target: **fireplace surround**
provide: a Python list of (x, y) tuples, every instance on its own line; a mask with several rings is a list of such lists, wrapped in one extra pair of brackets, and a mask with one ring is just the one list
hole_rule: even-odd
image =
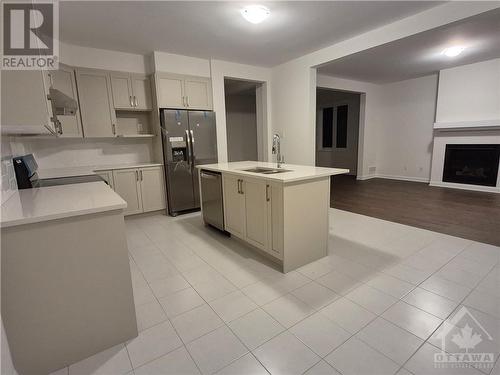
[(500, 154), (500, 145), (496, 144), (446, 144), (443, 173), (443, 182), (475, 185), (488, 186), (492, 187), (496, 186), (498, 174)]

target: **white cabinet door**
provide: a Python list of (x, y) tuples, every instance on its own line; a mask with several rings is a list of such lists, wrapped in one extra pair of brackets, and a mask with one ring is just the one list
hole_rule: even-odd
[[(49, 71), (48, 73), (50, 82), (52, 83), (52, 87), (64, 93), (78, 102), (78, 99), (76, 83), (75, 72), (73, 68), (59, 64), (59, 70), (55, 71)], [(62, 132), (61, 137), (83, 137), (83, 134), (79, 107), (74, 115), (63, 115), (55, 114), (61, 124)]]
[(40, 134), (47, 133), (44, 126), (49, 126), (53, 129), (53, 125), (50, 119), (52, 115), (50, 104), (47, 98), (48, 88), (45, 81), (43, 72), (38, 70), (1, 70), (1, 118), (2, 132), (6, 132), (7, 127), (10, 133), (15, 133), (18, 128), (20, 133), (33, 129), (35, 132), (38, 128)]
[(132, 75), (131, 78), (133, 96), (133, 100), (134, 108), (140, 110), (152, 110), (153, 107), (152, 102), (152, 96), (151, 81), (148, 76), (138, 75)]
[(111, 91), (109, 75), (104, 71), (81, 69), (77, 69), (77, 81), (82, 119), (82, 123), (85, 137), (114, 137), (116, 133), (116, 120)]
[(242, 180), (234, 176), (228, 175), (223, 175), (224, 208), (225, 224), (225, 229), (232, 234), (243, 239), (245, 238), (245, 196), (241, 192)]
[(143, 212), (145, 212), (164, 209), (166, 207), (165, 202), (165, 194), (166, 194), (164, 178), (163, 167), (152, 167), (148, 168), (143, 168), (139, 170), (141, 183), (141, 191)]
[(125, 215), (140, 213), (143, 211), (142, 206), (142, 200), (140, 186), (139, 170), (134, 168), (135, 169), (127, 169), (115, 170), (113, 171), (114, 189), (127, 203), (127, 207), (124, 211)]
[(112, 72), (110, 76), (111, 82), (112, 94), (114, 106), (115, 109), (133, 109), (133, 91), (130, 76), (128, 73), (118, 73)]
[(158, 106), (161, 108), (185, 108), (184, 93), (184, 81), (182, 76), (159, 74), (156, 78), (158, 101)]
[(110, 187), (110, 188), (114, 190), (114, 184), (113, 175), (113, 171), (111, 170), (104, 170), (100, 171), (96, 171), (96, 174), (100, 176), (107, 182)]
[(191, 109), (212, 110), (212, 95), (210, 79), (206, 78), (187, 78), (184, 82), (184, 94), (186, 97), (186, 106)]
[(245, 221), (246, 225), (245, 238), (247, 242), (263, 250), (267, 250), (268, 246), (268, 212), (267, 189), (267, 185), (265, 180), (245, 178), (243, 182), (242, 191), (245, 198), (245, 209), (246, 216)]
[(268, 181), (267, 185), (268, 213), (267, 211), (268, 228), (268, 244), (267, 251), (272, 255), (281, 259), (282, 259), (283, 249), (284, 226), (283, 215), (284, 214), (283, 207), (283, 189), (282, 185)]

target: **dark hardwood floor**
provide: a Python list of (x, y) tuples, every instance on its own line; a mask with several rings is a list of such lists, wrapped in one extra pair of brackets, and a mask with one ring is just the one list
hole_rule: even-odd
[(358, 182), (353, 176), (340, 176), (332, 176), (331, 207), (438, 232), (500, 246), (500, 194), (488, 193), (436, 187), (432, 187), (425, 183), (412, 182), (383, 179), (372, 179)]

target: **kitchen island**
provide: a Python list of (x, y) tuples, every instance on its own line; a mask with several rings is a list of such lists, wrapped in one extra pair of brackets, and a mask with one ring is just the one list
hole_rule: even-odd
[[(321, 258), (327, 255), (328, 245), (330, 193), (330, 176), (348, 173), (348, 169), (327, 168), (282, 164), (278, 169), (276, 163), (247, 161), (202, 165), (198, 166), (201, 181), (203, 185), (203, 171), (221, 173), (224, 230), (253, 246), (258, 251), (279, 264), (283, 272), (288, 272)], [(202, 212), (205, 204), (211, 204), (211, 200), (203, 199), (203, 186), (201, 186)]]
[(1, 313), (14, 364), (19, 374), (47, 374), (138, 336), (123, 212), (128, 204), (102, 181), (85, 183), (18, 190), (1, 206)]

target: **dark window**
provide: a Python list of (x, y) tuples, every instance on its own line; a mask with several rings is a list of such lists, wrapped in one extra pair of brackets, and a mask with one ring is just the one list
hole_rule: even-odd
[(322, 142), (322, 147), (325, 148), (331, 148), (333, 145), (333, 108), (331, 107), (329, 108), (325, 108), (323, 109)]
[(342, 105), (337, 107), (337, 113), (336, 136), (336, 148), (347, 148), (347, 132), (348, 110), (348, 105)]

